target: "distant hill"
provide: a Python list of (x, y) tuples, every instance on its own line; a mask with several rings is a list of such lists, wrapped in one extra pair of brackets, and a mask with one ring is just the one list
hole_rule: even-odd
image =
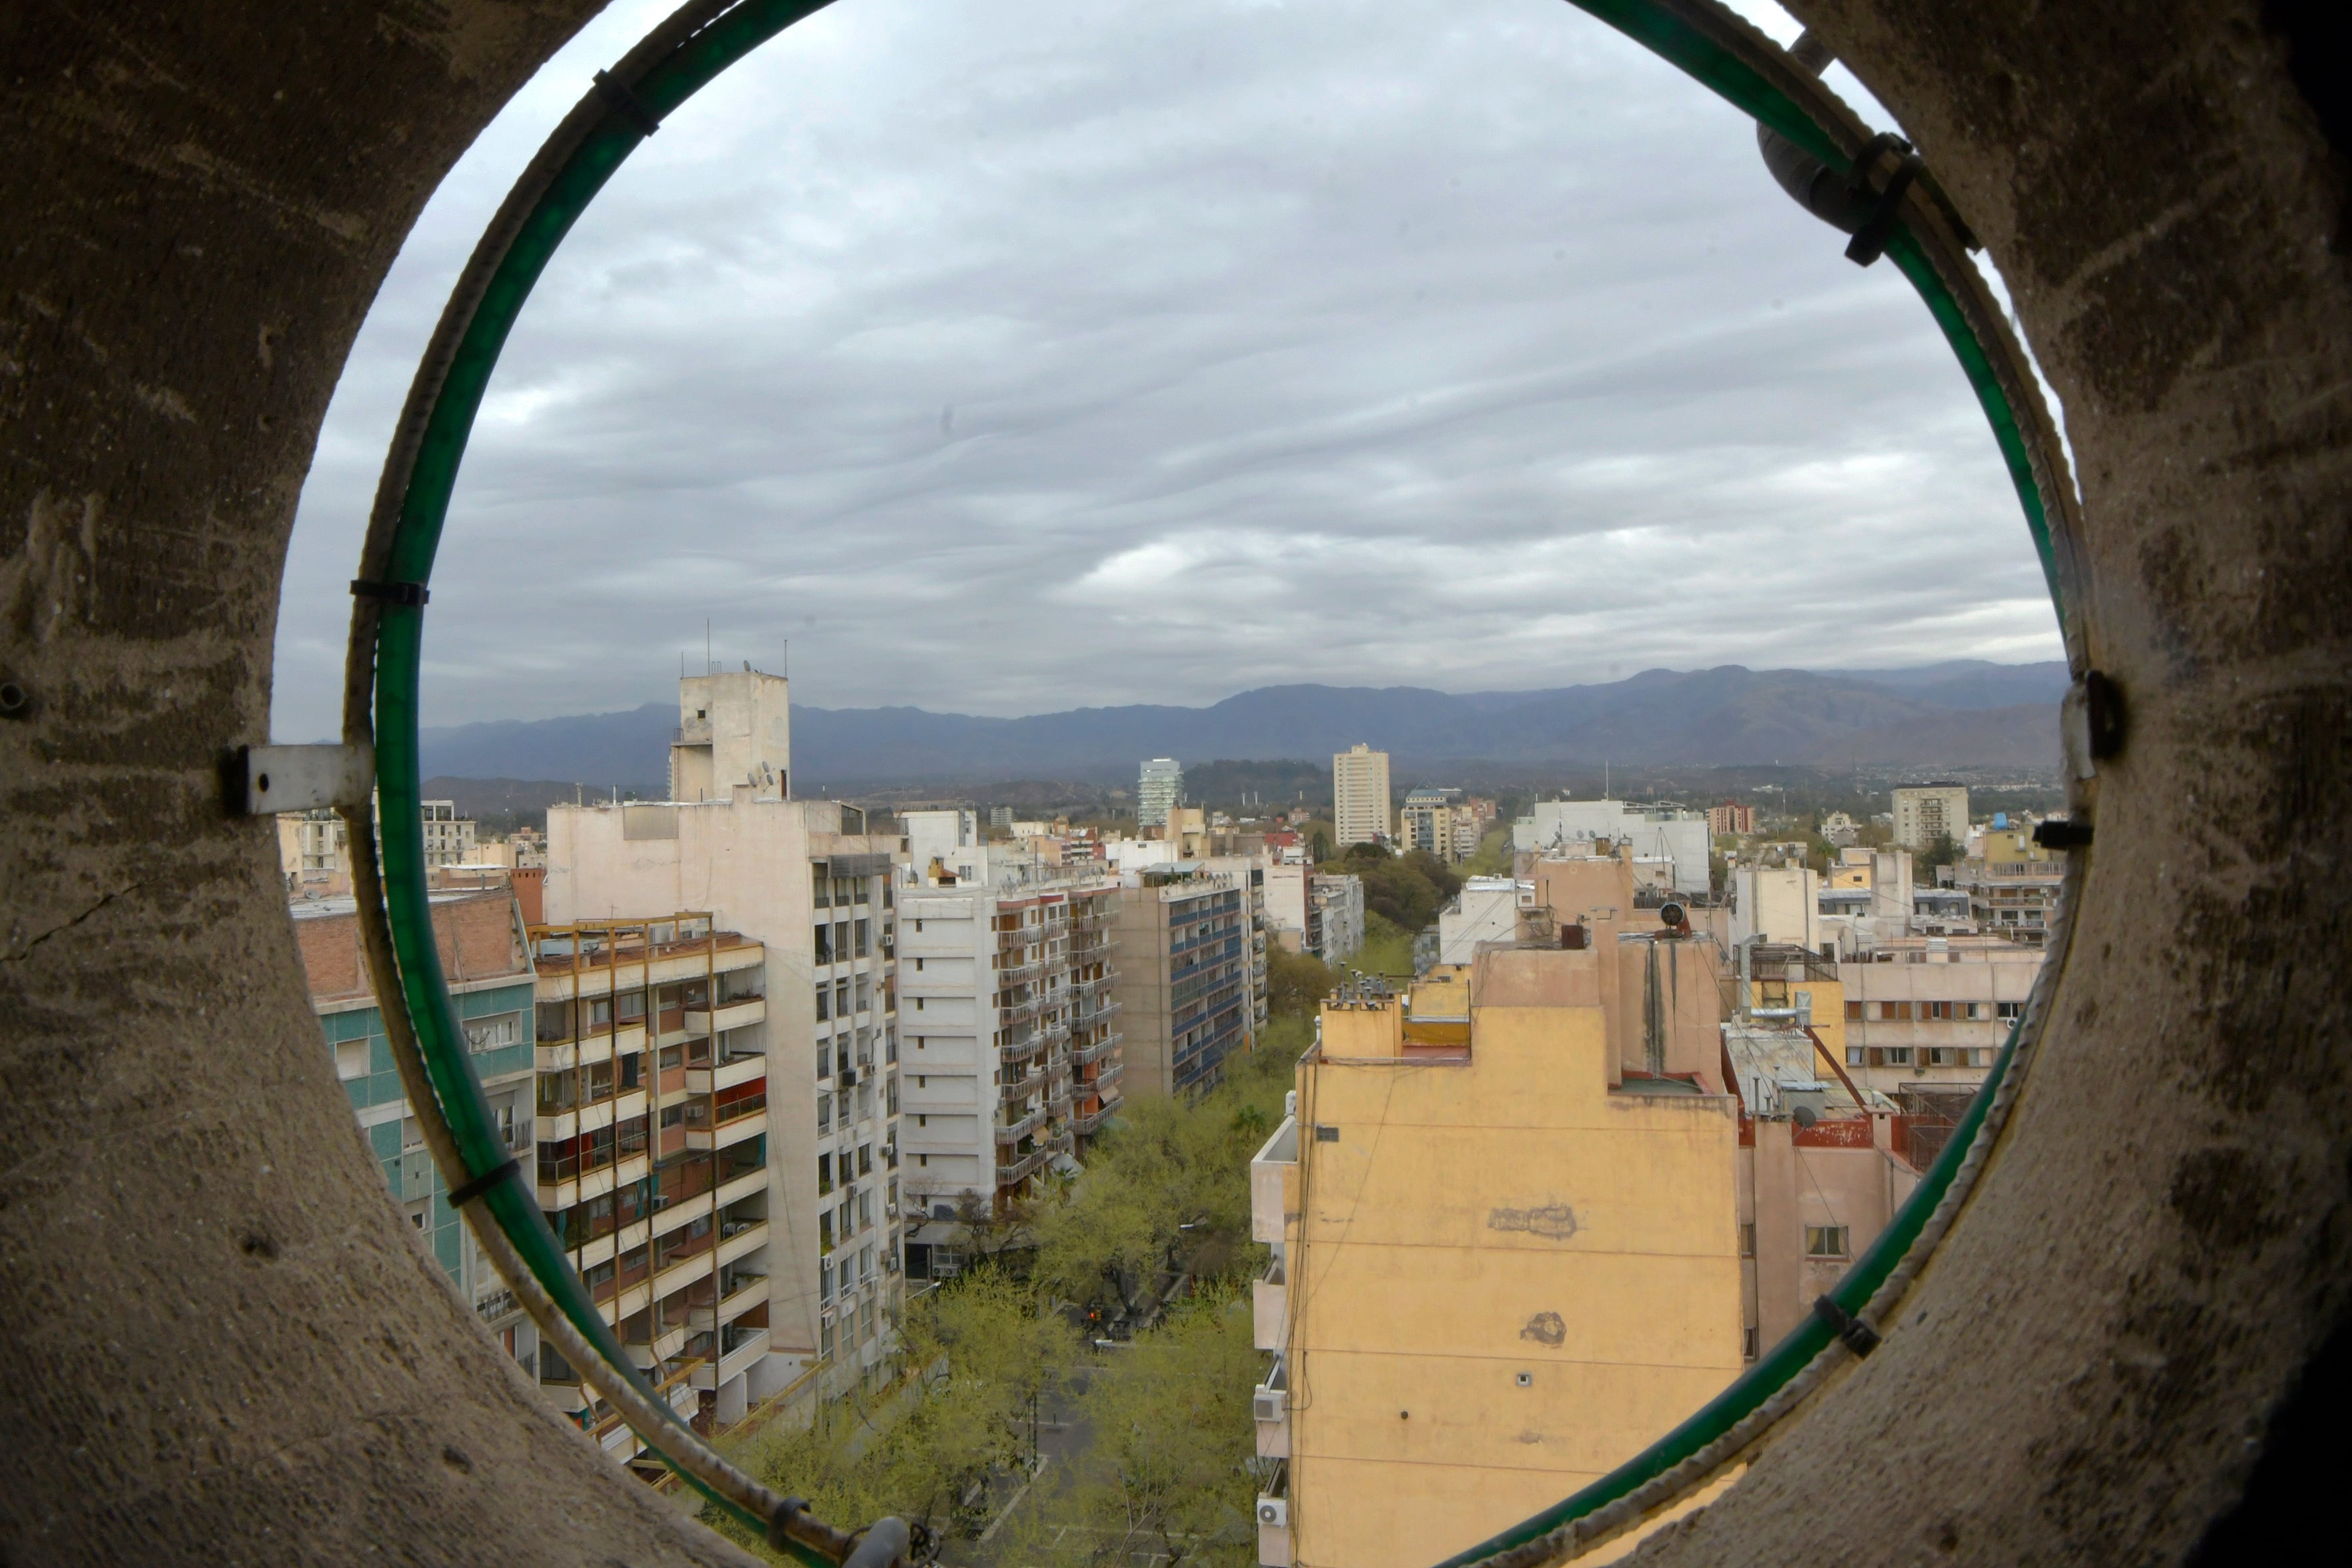
[[(1130, 779), (1140, 758), (1170, 755), (1188, 763), (1316, 758), (1366, 741), (1407, 766), (1468, 758), (1527, 762), (1726, 765), (1865, 762), (1884, 766), (2053, 766), (2057, 756), (2055, 706), (2068, 682), (2062, 663), (2007, 666), (1969, 660), (1911, 670), (1855, 672), (1757, 671), (1732, 664), (1690, 673), (1654, 669), (1619, 682), (1532, 691), (1453, 695), (1418, 687), (1369, 688), (1294, 685), (1257, 688), (1204, 708), (1134, 705), (998, 719), (909, 708), (793, 709), (794, 774), (813, 785), (1049, 778), (1111, 781)], [(590, 789), (660, 789), (676, 707), (654, 703), (627, 712), (427, 729), (422, 736), (424, 772), (457, 779), (574, 779)]]

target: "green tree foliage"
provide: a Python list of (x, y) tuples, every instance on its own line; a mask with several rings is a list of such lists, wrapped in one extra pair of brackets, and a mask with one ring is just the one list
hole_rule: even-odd
[(1322, 865), (1323, 871), (1358, 875), (1362, 880), (1367, 914), (1377, 914), (1409, 933), (1417, 933), (1433, 922), (1439, 910), (1459, 892), (1462, 879), (1453, 867), (1426, 851), (1413, 851), (1401, 856), (1391, 855), (1384, 847), (1371, 844), (1351, 845), (1340, 859)]
[(1367, 912), (1364, 945), (1349, 962), (1349, 967), (1368, 974), (1409, 977), (1414, 973), (1413, 956), (1414, 933), (1377, 912)]
[(1257, 1561), (1254, 1506), (1263, 1462), (1255, 1459), (1250, 1398), (1262, 1360), (1254, 1347), (1249, 1297), (1238, 1283), (1220, 1283), (1177, 1305), (1160, 1323), (1110, 1356), (1092, 1376), (1081, 1407), (1097, 1436), (1067, 1501), (1095, 1536), (1098, 1556), (1143, 1552), (1165, 1557), (1169, 1567), (1248, 1568)]
[(1336, 978), (1331, 969), (1311, 953), (1291, 953), (1278, 943), (1268, 941), (1268, 1008), (1270, 1018), (1313, 1018), (1320, 1001), (1333, 990)]
[(1957, 863), (1964, 858), (1965, 849), (1948, 833), (1938, 832), (1927, 850), (1914, 857), (1919, 882), (1931, 884), (1935, 882), (1934, 872), (1937, 867)]
[(1507, 822), (1485, 834), (1476, 851), (1462, 866), (1463, 876), (1504, 876), (1512, 874), (1514, 868), (1514, 850), (1512, 831)]
[(1228, 1059), (1225, 1082), (1197, 1100), (1130, 1096), (1115, 1128), (1090, 1152), (1084, 1175), (1032, 1210), (1030, 1224), (1036, 1249), (1030, 1275), (1035, 1287), (1108, 1318), (1139, 1304), (1162, 1271), (1213, 1275), (1256, 1266), (1259, 1249), (1248, 1241), (1247, 1162), (1278, 1122), (1283, 1094), (1291, 1085), (1295, 1062), (1311, 1038), (1310, 1026), (1292, 1017), (1264, 1030), (1255, 1050)]
[[(1069, 1371), (1078, 1346), (1063, 1317), (1043, 1310), (1034, 1293), (1003, 1271), (981, 1268), (915, 1299), (907, 1313), (904, 1355), (913, 1375), (886, 1395), (825, 1405), (813, 1427), (801, 1430), (778, 1422), (751, 1438), (730, 1456), (781, 1491), (806, 1496), (817, 1515), (849, 1529), (890, 1513), (938, 1529), (969, 1531), (990, 1480), (1025, 1460), (1033, 1402), (1051, 1397)], [(773, 1561), (783, 1561), (747, 1531), (706, 1510), (705, 1518)]]

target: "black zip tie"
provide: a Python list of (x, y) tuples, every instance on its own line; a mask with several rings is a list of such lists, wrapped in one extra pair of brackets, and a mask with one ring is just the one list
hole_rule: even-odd
[(806, 1499), (797, 1496), (788, 1496), (780, 1501), (769, 1521), (767, 1528), (769, 1543), (780, 1551), (785, 1549), (792, 1541), (787, 1528), (794, 1516), (806, 1511), (809, 1506)]
[(2032, 842), (2042, 848), (2067, 850), (2088, 847), (2093, 843), (2094, 832), (2092, 824), (2067, 820), (2050, 820), (2037, 824), (2032, 834)]
[(641, 136), (649, 137), (659, 130), (659, 121), (628, 87), (611, 76), (604, 69), (594, 72), (593, 84), (599, 95), (625, 119), (631, 121)]
[(501, 1182), (517, 1175), (520, 1169), (518, 1159), (509, 1157), (498, 1166), (474, 1177), (446, 1195), (446, 1201), (453, 1209), (457, 1208), (485, 1194)]
[(398, 606), (421, 607), (429, 601), (429, 591), (425, 584), (420, 582), (385, 581), (353, 580), (349, 586), (352, 596), (378, 600)]
[(1881, 1343), (1881, 1336), (1869, 1324), (1848, 1312), (1828, 1294), (1818, 1296), (1813, 1304), (1814, 1314), (1832, 1327), (1837, 1338), (1843, 1342), (1857, 1358), (1867, 1357)]
[(1899, 221), (1899, 207), (1904, 195), (1924, 168), (1924, 162), (1906, 141), (1890, 132), (1880, 132), (1858, 153), (1849, 178), (1849, 190), (1857, 196), (1871, 194), (1868, 175), (1885, 152), (1896, 152), (1899, 159), (1883, 189), (1876, 192), (1874, 206), (1844, 251), (1848, 259), (1866, 267), (1880, 258)]

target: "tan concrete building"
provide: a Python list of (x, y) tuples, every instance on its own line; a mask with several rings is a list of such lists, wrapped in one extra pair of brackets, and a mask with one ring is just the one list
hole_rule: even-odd
[(1917, 936), (1884, 942), (1836, 966), (1843, 987), (1845, 1065), (1862, 1085), (1890, 1094), (1914, 1083), (1972, 1088), (1982, 1080), (1995, 1054), (2022, 1014), (2043, 959), (2040, 948), (1996, 937)]
[(1251, 970), (1254, 962), (1250, 890), (1234, 877), (1200, 869), (1195, 864), (1121, 873), (1116, 943), (1118, 957), (1111, 994), (1120, 1010), (1126, 1092), (1166, 1094), (1208, 1087), (1219, 1080), (1225, 1057), (1248, 1047), (1255, 1030)]
[(1360, 743), (1348, 751), (1333, 756), (1334, 830), (1339, 846), (1386, 841), (1392, 836), (1391, 800), (1389, 755)]
[(1954, 784), (1937, 784), (1921, 787), (1897, 788), (1892, 791), (1893, 841), (1916, 852), (1929, 850), (1939, 836), (1947, 836), (1956, 843), (1965, 843), (1969, 834), (1969, 804), (1967, 788)]
[(901, 1051), (897, 988), (897, 901), (908, 851), (898, 834), (867, 834), (863, 811), (836, 802), (790, 800), (784, 681), (750, 670), (681, 681), (681, 741), (673, 748), (672, 775), (693, 787), (705, 787), (705, 800), (551, 807), (543, 901), (549, 921), (562, 925), (641, 916), (645, 910), (693, 909), (766, 946), (767, 1041), (774, 1067), (767, 1081), (772, 1155), (789, 1169), (814, 1173), (807, 1189), (783, 1189), (792, 1252), (771, 1254), (775, 1277), (793, 1282), (790, 1306), (780, 1297), (771, 1348), (800, 1366), (824, 1362), (824, 1392), (834, 1394), (886, 1375), (902, 1291), (903, 1223), (898, 1134)]
[(1425, 978), (1406, 998), (1372, 989), (1337, 996), (1322, 1009), (1319, 1043), (1301, 1061), (1293, 1112), (1253, 1163), (1253, 1235), (1276, 1248), (1278, 1261), (1256, 1294), (1259, 1344), (1278, 1354), (1255, 1398), (1260, 1456), (1282, 1461), (1259, 1504), (1261, 1563), (1412, 1568), (1462, 1548), (1607, 1472), (1719, 1390), (1741, 1367), (1741, 1281), (1737, 1210), (1738, 1103), (1711, 1083), (1625, 1078), (1603, 1000), (1610, 949), (1489, 949), (1470, 968)]

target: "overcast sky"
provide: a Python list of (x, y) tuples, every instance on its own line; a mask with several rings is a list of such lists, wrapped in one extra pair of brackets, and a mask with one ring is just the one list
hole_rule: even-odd
[[(637, 152), (572, 234), (513, 333), (467, 455), (433, 583), (425, 700), (428, 723), (612, 710), (669, 697), (682, 653), (769, 668), (790, 657), (797, 702), (1009, 714), (1141, 700), (1199, 704), (1283, 681), (1518, 690), (1724, 663), (1828, 668), (2061, 656), (2052, 613), (1994, 442), (1927, 313), (1890, 265), (1861, 269), (1766, 176), (1746, 119), (1562, 0), (842, 0), (722, 77)], [(667, 8), (622, 1), (544, 69), (456, 169), (410, 238), (356, 344), (301, 501), (279, 630), (275, 730), (289, 740), (332, 733), (352, 567), (398, 402), (452, 279), (513, 176), (587, 82)]]

